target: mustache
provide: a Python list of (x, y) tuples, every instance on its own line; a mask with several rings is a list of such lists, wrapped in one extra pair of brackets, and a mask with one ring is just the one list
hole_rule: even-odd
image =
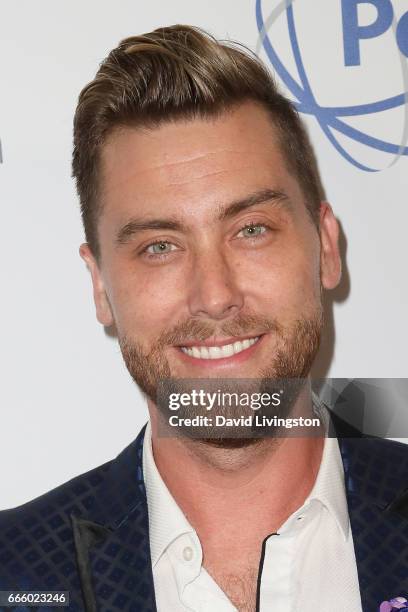
[(155, 345), (155, 348), (161, 348), (167, 345), (183, 345), (184, 342), (195, 340), (204, 341), (208, 338), (215, 336), (238, 336), (252, 332), (256, 335), (260, 335), (272, 331), (281, 334), (283, 330), (281, 326), (276, 319), (262, 316), (253, 313), (243, 314), (241, 313), (232, 320), (226, 321), (219, 326), (203, 321), (195, 319), (191, 319), (178, 323), (170, 330), (161, 333)]

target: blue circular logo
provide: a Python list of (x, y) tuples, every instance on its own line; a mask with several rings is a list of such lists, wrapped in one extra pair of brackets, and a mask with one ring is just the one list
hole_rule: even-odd
[[(338, 134), (342, 134), (357, 142), (382, 152), (394, 155), (391, 166), (402, 156), (408, 156), (408, 79), (405, 55), (408, 55), (408, 12), (396, 24), (391, 0), (368, 0), (364, 3), (372, 4), (378, 13), (374, 22), (366, 27), (358, 24), (357, 6), (363, 2), (355, 0), (342, 0), (343, 28), (347, 27), (344, 43), (345, 65), (356, 65), (360, 64), (359, 41), (364, 38), (373, 38), (382, 34), (389, 28), (393, 28), (401, 57), (401, 62), (404, 90), (401, 94), (364, 104), (345, 106), (323, 106), (318, 103), (310, 85), (298, 41), (293, 11), (294, 0), (284, 0), (277, 4), (268, 17), (264, 19), (260, 0), (256, 0), (256, 18), (259, 35), (257, 53), (263, 47), (275, 71), (294, 97), (294, 103), (298, 111), (315, 117), (325, 135), (338, 152), (349, 162), (361, 170), (375, 172), (379, 170), (362, 163), (349, 153), (339, 141)], [(346, 123), (342, 118), (369, 115), (404, 106), (404, 122), (400, 143), (391, 142), (370, 135)], [(273, 23), (285, 12), (291, 48), (298, 75), (297, 81), (285, 67), (270, 40), (269, 31)]]

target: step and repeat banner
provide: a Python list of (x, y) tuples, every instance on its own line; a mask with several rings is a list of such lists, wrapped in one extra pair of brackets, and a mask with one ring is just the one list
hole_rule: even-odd
[[(195, 24), (220, 38), (237, 40), (258, 54), (273, 73), (283, 92), (293, 101), (306, 123), (315, 148), (325, 192), (340, 222), (343, 277), (339, 287), (326, 296), (327, 322), (323, 344), (313, 374), (343, 381), (331, 384), (325, 395), (338, 397), (351, 379), (388, 379), (394, 423), (399, 422), (394, 410), (404, 411), (407, 397), (402, 379), (408, 378), (408, 205), (408, 5), (406, 0), (227, 0), (207, 1), (121, 0), (115, 3), (105, 0), (36, 0), (1, 0), (0, 9), (0, 101), (1, 303), (1, 380), (0, 509), (20, 504), (79, 474), (116, 456), (136, 435), (148, 416), (144, 401), (125, 369), (116, 339), (96, 321), (89, 274), (77, 251), (83, 237), (77, 198), (71, 176), (72, 122), (79, 91), (94, 75), (100, 62), (122, 38), (176, 23)], [(399, 380), (394, 393), (392, 379)]]

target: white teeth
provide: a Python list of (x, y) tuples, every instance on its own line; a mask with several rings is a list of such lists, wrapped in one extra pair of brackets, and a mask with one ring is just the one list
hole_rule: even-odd
[(219, 348), (221, 348), (222, 357), (228, 357), (233, 355), (234, 353), (233, 345), (229, 344), (230, 345), (225, 345)]
[(218, 359), (233, 356), (231, 355), (237, 354), (248, 348), (257, 342), (260, 337), (257, 337), (243, 340), (221, 346), (215, 346), (207, 347), (203, 346), (181, 347), (182, 351), (192, 357), (199, 359)]
[(209, 351), (207, 347), (202, 347), (198, 349), (197, 349), (199, 353), (200, 357), (199, 358), (209, 359), (210, 358)]

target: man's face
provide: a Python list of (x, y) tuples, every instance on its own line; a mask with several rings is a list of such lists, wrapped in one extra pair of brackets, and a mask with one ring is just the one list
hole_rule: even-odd
[(323, 204), (320, 213), (320, 236), (306, 209), (304, 195), (296, 179), (287, 168), (278, 144), (275, 130), (267, 111), (250, 101), (215, 119), (197, 119), (168, 123), (151, 130), (127, 128), (113, 133), (103, 148), (101, 178), (103, 212), (98, 225), (102, 261), (98, 266), (85, 244), (79, 251), (91, 269), (98, 320), (106, 326), (115, 323), (123, 355), (130, 373), (151, 398), (159, 377), (196, 378), (245, 378), (306, 376), (317, 350), (321, 325), (321, 287), (333, 288), (339, 280), (340, 266), (337, 245), (337, 225), (330, 208)]

